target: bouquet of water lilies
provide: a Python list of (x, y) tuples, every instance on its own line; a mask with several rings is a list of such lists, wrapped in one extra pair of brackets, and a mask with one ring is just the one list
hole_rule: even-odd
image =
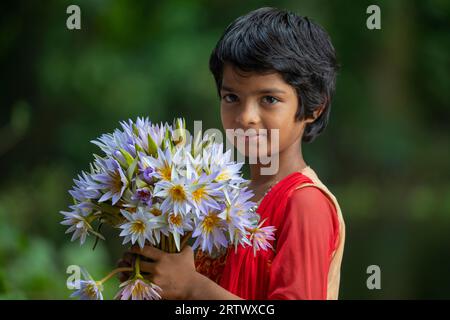
[[(263, 227), (259, 216), (254, 209), (255, 203), (249, 200), (254, 195), (248, 188), (248, 181), (243, 179), (240, 171), (243, 164), (231, 161), (231, 150), (224, 152), (222, 143), (216, 143), (213, 136), (199, 134), (191, 140), (187, 132), (184, 119), (175, 119), (173, 125), (151, 123), (149, 119), (139, 118), (135, 121), (121, 122), (121, 127), (110, 134), (105, 134), (92, 142), (100, 148), (103, 154), (94, 156), (89, 172), (82, 172), (74, 181), (75, 185), (69, 192), (74, 201), (70, 211), (60, 211), (64, 216), (63, 225), (69, 226), (66, 233), (73, 232), (72, 241), (78, 239), (82, 245), (89, 235), (99, 239), (105, 239), (99, 230), (105, 224), (119, 229), (124, 244), (131, 242), (140, 246), (151, 245), (169, 253), (180, 252), (189, 240), (193, 241), (192, 249), (200, 248), (211, 255), (232, 246), (252, 246), (254, 251), (272, 248), (268, 241), (273, 239), (274, 227)], [(119, 272), (130, 272), (131, 278), (120, 285), (116, 299), (161, 299), (161, 288), (144, 278), (139, 272), (139, 256), (137, 256), (133, 268), (117, 268), (101, 281), (96, 281), (82, 268), (83, 277), (72, 296), (84, 299), (102, 299), (103, 283)]]

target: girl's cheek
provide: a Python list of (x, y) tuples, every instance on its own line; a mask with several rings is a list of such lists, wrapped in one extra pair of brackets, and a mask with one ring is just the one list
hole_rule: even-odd
[(232, 116), (229, 111), (225, 110), (226, 109), (222, 107), (221, 110), (221, 117), (222, 125), (224, 129), (225, 130), (229, 128), (231, 128), (232, 124)]

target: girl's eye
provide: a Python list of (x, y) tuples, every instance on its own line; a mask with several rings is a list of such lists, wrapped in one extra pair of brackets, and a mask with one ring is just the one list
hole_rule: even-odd
[(272, 105), (280, 101), (276, 98), (272, 96), (264, 96), (262, 99), (263, 103), (267, 104)]
[(237, 101), (237, 96), (233, 94), (226, 94), (228, 95), (224, 95), (222, 98), (225, 102), (229, 103), (233, 103), (233, 102)]

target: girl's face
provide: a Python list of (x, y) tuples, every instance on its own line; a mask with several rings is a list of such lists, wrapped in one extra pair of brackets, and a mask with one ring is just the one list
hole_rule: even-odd
[[(295, 89), (283, 80), (279, 73), (264, 74), (250, 73), (245, 73), (235, 68), (229, 64), (225, 64), (223, 72), (222, 86), (220, 91), (221, 99), (221, 118), (224, 129), (240, 129), (233, 136), (226, 134), (229, 139), (239, 151), (246, 156), (269, 156), (275, 153), (279, 153), (295, 143), (299, 146), (299, 142), (303, 133), (305, 121), (296, 121), (295, 116), (298, 106), (298, 99)], [(273, 129), (277, 129), (279, 134), (277, 147), (277, 136)], [(267, 149), (262, 141), (267, 139)]]

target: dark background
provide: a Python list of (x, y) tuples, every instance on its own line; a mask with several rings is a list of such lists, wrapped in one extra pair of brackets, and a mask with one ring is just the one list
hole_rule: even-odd
[[(117, 127), (119, 121), (148, 115), (154, 122), (169, 121), (178, 116), (184, 116), (191, 128), (194, 120), (203, 120), (203, 128), (220, 128), (219, 103), (213, 78), (208, 69), (209, 54), (225, 28), (232, 20), (256, 8), (270, 5), (291, 10), (311, 18), (323, 26), (330, 34), (342, 65), (328, 129), (313, 144), (304, 146), (305, 158), (340, 200), (347, 226), (347, 238), (343, 263), (340, 297), (344, 299), (422, 299), (450, 297), (450, 148), (448, 127), (450, 115), (450, 1), (425, 1), (396, 0), (390, 1), (108, 1), (104, 0), (56, 1), (15, 1), (1, 4), (0, 23), (0, 298), (25, 299), (66, 299), (70, 293), (65, 286), (66, 267), (71, 264), (85, 265), (97, 279), (108, 272), (119, 257), (122, 249), (117, 241), (100, 243), (93, 254), (91, 241), (82, 247), (70, 242), (58, 212), (70, 204), (69, 189), (76, 174), (86, 168), (97, 148), (89, 141)], [(373, 3), (381, 7), (381, 30), (368, 30), (366, 8)], [(81, 7), (81, 30), (68, 30), (66, 9), (72, 3)], [(367, 267), (374, 264), (381, 267), (381, 290), (367, 290)], [(107, 285), (107, 296), (111, 297), (119, 282), (115, 280)]]

